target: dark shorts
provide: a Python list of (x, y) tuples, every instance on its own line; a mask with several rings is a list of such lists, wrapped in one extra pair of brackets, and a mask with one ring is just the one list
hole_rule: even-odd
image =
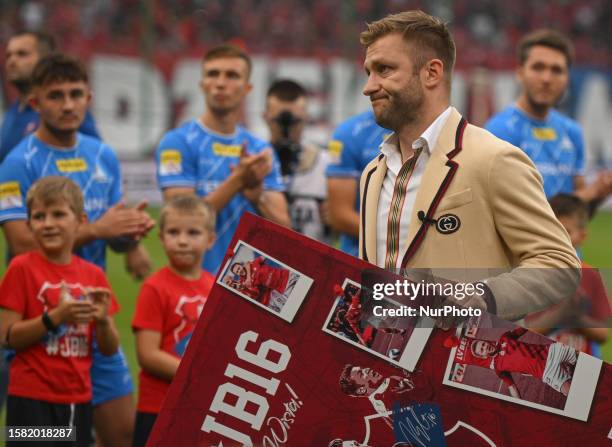
[(136, 414), (136, 418), (134, 431), (133, 438), (133, 447), (143, 447), (146, 445), (149, 435), (152, 430), (154, 424), (158, 415), (155, 413), (147, 413), (138, 411)]
[(76, 446), (89, 447), (91, 439), (92, 419), (92, 407), (90, 402), (74, 404), (59, 404), (8, 395), (7, 400), (6, 426), (50, 426), (67, 427), (72, 426), (76, 432), (76, 442), (48, 441), (43, 442), (34, 440), (32, 442), (26, 441), (7, 441), (6, 446), (22, 447), (43, 445), (47, 447), (56, 446)]

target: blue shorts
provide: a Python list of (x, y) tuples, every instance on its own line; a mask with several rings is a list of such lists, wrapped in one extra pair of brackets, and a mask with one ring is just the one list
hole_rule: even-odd
[(118, 352), (110, 356), (105, 356), (98, 351), (97, 346), (94, 339), (93, 359), (92, 366), (90, 370), (93, 392), (92, 405), (96, 406), (106, 402), (133, 393), (133, 386), (131, 375), (123, 352), (120, 347)]

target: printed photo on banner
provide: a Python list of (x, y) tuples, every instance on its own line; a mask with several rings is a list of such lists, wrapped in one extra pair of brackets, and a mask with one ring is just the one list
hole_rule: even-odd
[[(323, 327), (323, 331), (372, 354), (410, 371), (413, 371), (433, 328), (416, 328), (410, 323), (416, 320), (402, 317), (376, 317), (372, 311), (371, 295), (363, 294), (361, 285), (354, 281), (346, 278), (341, 286), (339, 285), (332, 291), (333, 299), (329, 313)], [(394, 307), (399, 308), (400, 304), (388, 298), (384, 298), (386, 308)], [(376, 301), (377, 306), (382, 302)]]
[(457, 328), (456, 333), (445, 339), (444, 344), (450, 351), (443, 384), (576, 419), (586, 421), (588, 416), (602, 365), (601, 360), (577, 351), (573, 348), (485, 313), (482, 317), (472, 318), (462, 327)]
[(285, 320), (291, 322), (305, 298), (313, 282), (311, 278), (295, 270), (283, 263), (247, 244), (239, 240), (233, 250), (233, 255), (224, 266), (218, 278), (217, 283), (260, 307), (265, 309)]

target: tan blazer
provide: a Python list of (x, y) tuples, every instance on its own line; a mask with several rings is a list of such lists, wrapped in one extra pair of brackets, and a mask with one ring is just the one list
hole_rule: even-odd
[[(469, 124), (453, 109), (426, 164), (409, 223), (408, 245), (400, 248), (404, 268), (425, 268), (448, 270), (444, 276), (459, 280), (486, 279), (495, 297), (498, 315), (507, 319), (518, 319), (530, 312), (544, 308), (571, 295), (578, 285), (580, 264), (566, 232), (554, 215), (544, 195), (541, 176), (524, 152), (481, 128)], [(366, 167), (361, 177), (360, 258), (377, 265), (376, 250), (377, 214), (379, 197), (386, 172), (386, 158), (382, 153)], [(492, 277), (492, 269), (513, 272)]]

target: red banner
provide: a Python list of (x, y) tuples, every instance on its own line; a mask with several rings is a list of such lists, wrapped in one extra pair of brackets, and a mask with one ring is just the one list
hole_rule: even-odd
[[(244, 216), (223, 265), (148, 442), (150, 446), (362, 446), (378, 447), (405, 446), (514, 446), (609, 445), (612, 425), (612, 376), (611, 365), (486, 314), (474, 318), (455, 331), (411, 327), (407, 318), (377, 318), (361, 292), (361, 274), (374, 266), (252, 215)], [(386, 308), (402, 307), (393, 300), (382, 301)]]

